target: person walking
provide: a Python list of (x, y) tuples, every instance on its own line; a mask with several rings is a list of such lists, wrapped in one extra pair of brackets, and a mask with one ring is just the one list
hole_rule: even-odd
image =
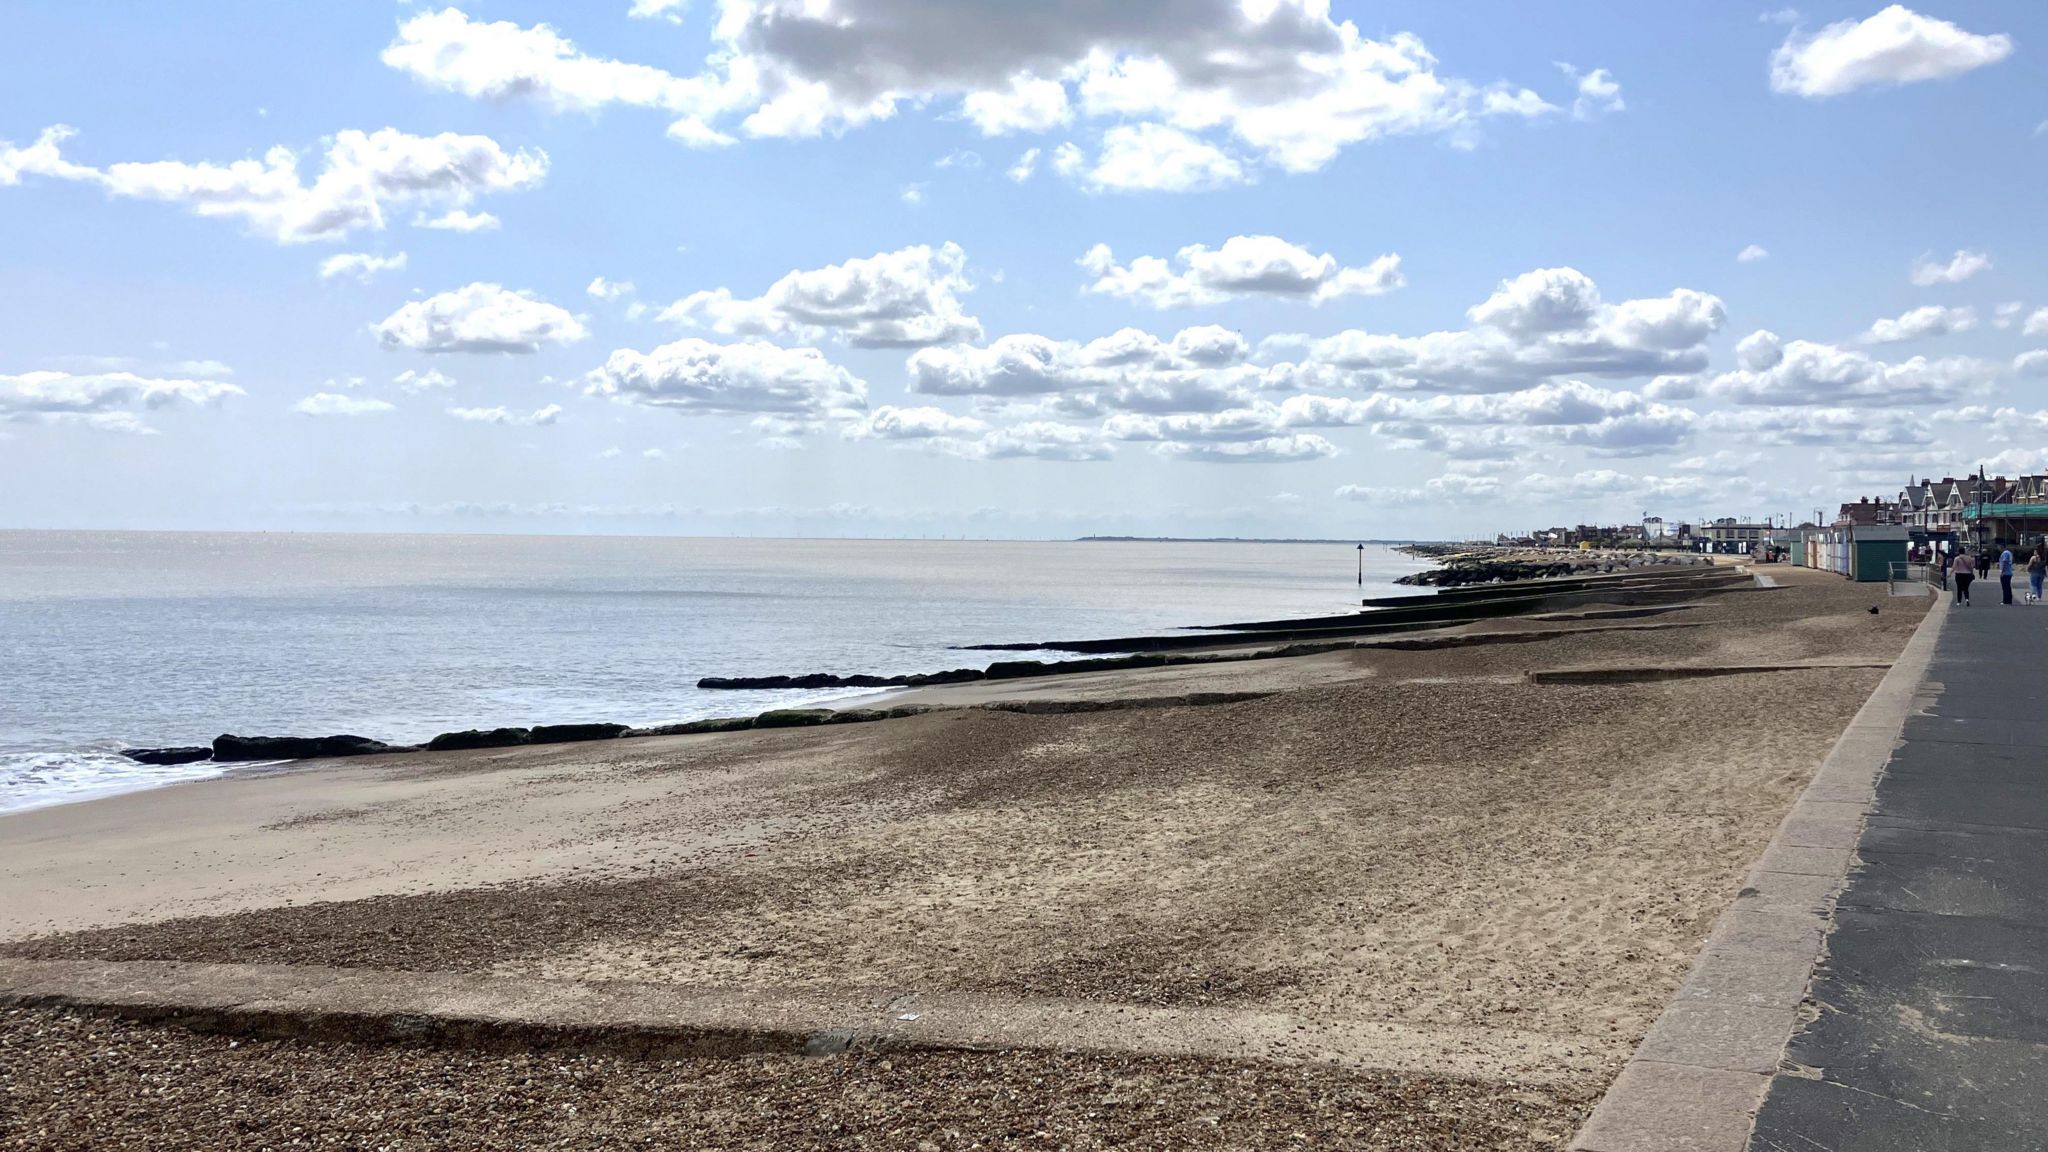
[(1975, 561), (1967, 547), (1959, 544), (1951, 571), (1954, 587), (1954, 604), (1967, 607), (1970, 603), (1969, 594), (1971, 585), (1975, 577)]
[(2009, 546), (2002, 548), (1998, 561), (2000, 584), (2003, 604), (2009, 606), (2014, 603), (2012, 596), (2012, 586), (2014, 571), (2014, 556)]
[(2048, 579), (2048, 542), (2037, 546), (2030, 556), (2027, 567), (2031, 591), (2031, 602), (2037, 604), (2042, 603), (2043, 595), (2044, 579)]
[(1989, 549), (1975, 552), (1975, 574), (1978, 579), (1988, 578), (1992, 563), (1992, 559)]

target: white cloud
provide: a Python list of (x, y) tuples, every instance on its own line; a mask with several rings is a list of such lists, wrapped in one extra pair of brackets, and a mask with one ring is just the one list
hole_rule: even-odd
[(912, 391), (928, 395), (962, 395), (1001, 399), (1062, 394), (1058, 409), (1063, 415), (1092, 416), (1111, 411), (1165, 412), (1216, 411), (1248, 402), (1262, 372), (1246, 362), (1252, 350), (1239, 334), (1213, 325), (1182, 330), (1169, 342), (1137, 329), (1126, 329), (1084, 344), (1025, 333), (1003, 336), (984, 348), (964, 345), (920, 350), (909, 361)]
[(1725, 307), (1719, 297), (1683, 287), (1665, 296), (1606, 303), (1591, 279), (1572, 268), (1537, 269), (1501, 283), (1492, 297), (1467, 311), (1475, 327), (1408, 337), (1348, 331), (1311, 343), (1300, 361), (1279, 365), (1268, 372), (1267, 387), (1277, 389), (1339, 387), (1371, 390), (1383, 388), (1470, 392), (1509, 391), (1556, 377), (1585, 375), (1627, 377), (1698, 372), (1707, 366), (1706, 341), (1725, 323)]
[(2024, 309), (2024, 304), (2019, 301), (2010, 301), (1995, 305), (1993, 324), (1998, 329), (2009, 329), (2019, 318)]
[(1014, 182), (1021, 183), (1029, 181), (1035, 172), (1042, 151), (1034, 146), (1024, 151), (1006, 172), (1007, 177)]
[(965, 313), (957, 294), (974, 289), (965, 269), (966, 255), (957, 244), (947, 243), (936, 250), (923, 244), (818, 269), (789, 272), (756, 298), (739, 300), (727, 289), (698, 292), (676, 302), (660, 314), (662, 319), (700, 326), (725, 335), (778, 336), (793, 333), (808, 339), (829, 330), (858, 347), (917, 347), (979, 339), (983, 333), (979, 321)]
[(983, 167), (984, 161), (980, 153), (967, 149), (960, 149), (947, 154), (934, 163), (934, 167), (941, 169), (975, 170)]
[(1784, 358), (1783, 343), (1776, 334), (1767, 330), (1757, 330), (1739, 342), (1736, 349), (1738, 366), (1748, 371), (1760, 372), (1775, 368)]
[(613, 301), (635, 294), (635, 285), (629, 281), (613, 281), (601, 276), (596, 276), (586, 288), (586, 294), (595, 299), (607, 301)]
[(1601, 68), (1582, 73), (1570, 63), (1557, 62), (1557, 67), (1576, 84), (1577, 94), (1572, 107), (1572, 114), (1575, 119), (1584, 120), (1627, 109), (1619, 85), (1607, 69)]
[(584, 339), (589, 333), (574, 315), (527, 292), (510, 291), (496, 284), (478, 282), (403, 305), (378, 325), (376, 331), (384, 346), (430, 353), (535, 353), (547, 344), (568, 344)]
[(349, 417), (389, 413), (394, 410), (394, 405), (384, 400), (337, 393), (321, 392), (310, 395), (295, 404), (292, 410), (301, 414), (318, 417)]
[(415, 221), (416, 226), (429, 229), (467, 233), (497, 230), (502, 226), (499, 218), (488, 212), (473, 213), (460, 209), (451, 209), (438, 216), (430, 218), (422, 217)]
[(842, 434), (849, 439), (914, 440), (975, 438), (989, 431), (988, 423), (974, 418), (957, 416), (935, 407), (901, 407), (885, 405), (875, 409), (864, 418), (846, 427)]
[[(835, 134), (892, 117), (902, 108), (958, 102), (956, 114), (989, 135), (1045, 132), (1084, 120), (1123, 135), (1098, 164), (1097, 187), (1174, 189), (1202, 186), (1222, 179), (1221, 145), (1244, 150), (1250, 161), (1302, 172), (1320, 168), (1345, 147), (1385, 136), (1442, 133), (1463, 139), (1486, 117), (1539, 115), (1554, 110), (1528, 89), (1480, 85), (1439, 74), (1437, 61), (1417, 38), (1403, 32), (1378, 41), (1331, 17), (1327, 0), (1171, 0), (1149, 5), (931, 4), (923, 0), (723, 0), (712, 23), (712, 46), (703, 71), (692, 75), (587, 54), (550, 26), (477, 21), (452, 8), (405, 19), (382, 60), (426, 84), (487, 100), (531, 99), (561, 110), (591, 112), (614, 104), (655, 109), (671, 115), (669, 136), (694, 146), (729, 144), (736, 134), (771, 137)], [(1207, 138), (1208, 155), (1173, 179), (1138, 182), (1137, 157), (1160, 151), (1157, 130)], [(1581, 78), (1581, 102), (1618, 103), (1611, 79), (1603, 71)], [(673, 0), (635, 0), (649, 14), (673, 14)], [(1191, 143), (1177, 149), (1185, 163), (1196, 158)]]
[(899, 199), (904, 203), (912, 206), (923, 204), (925, 197), (925, 190), (929, 185), (924, 182), (913, 182), (903, 186), (899, 193)]
[(1247, 174), (1240, 162), (1219, 148), (1181, 130), (1154, 122), (1131, 125), (1119, 125), (1106, 130), (1095, 162), (1077, 174), (1082, 184), (1090, 190), (1121, 192), (1155, 191), (1182, 192), (1215, 188), (1244, 182)]
[(1797, 339), (1780, 345), (1771, 337), (1772, 355), (1744, 355), (1745, 368), (1715, 376), (1705, 387), (1707, 394), (1740, 404), (1769, 405), (1859, 405), (1867, 407), (1893, 407), (1947, 402), (1989, 386), (1998, 377), (1998, 364), (1965, 356), (1933, 360), (1918, 356), (1898, 364), (1878, 360), (1861, 351)]
[(1701, 422), (1705, 432), (1737, 436), (1744, 444), (1786, 447), (1857, 445), (1866, 448), (1896, 448), (1922, 446), (1935, 442), (1922, 417), (1908, 412), (1863, 407), (1782, 405), (1709, 413)]
[(366, 283), (381, 272), (403, 270), (407, 264), (407, 255), (403, 251), (391, 256), (385, 257), (367, 253), (351, 253), (335, 255), (322, 261), (318, 267), (318, 276), (324, 280), (345, 276), (350, 276)]
[(2031, 336), (2041, 336), (2048, 335), (2048, 307), (2043, 307), (2030, 314), (2024, 322), (2022, 330), (2024, 335)]
[(1322, 436), (1313, 434), (1292, 434), (1244, 441), (1210, 442), (1170, 441), (1156, 445), (1155, 452), (1166, 457), (1204, 463), (1286, 463), (1328, 458), (1339, 454), (1337, 446)]
[(985, 89), (968, 93), (962, 101), (962, 112), (984, 135), (997, 136), (1015, 133), (1042, 133), (1072, 123), (1073, 112), (1065, 86), (1057, 80), (1042, 79), (1024, 72), (1009, 78), (1006, 86), (999, 89)]
[(2034, 377), (2048, 376), (2048, 350), (2031, 350), (2017, 355), (2013, 362), (2013, 370), (2020, 375)]
[(628, 12), (628, 17), (640, 19), (656, 18), (679, 24), (681, 10), (687, 7), (688, 0), (633, 0)]
[(407, 369), (397, 374), (392, 382), (408, 393), (419, 393), (437, 389), (453, 388), (457, 381), (436, 369), (421, 371)]
[(1946, 263), (1937, 262), (1931, 254), (1922, 256), (1914, 265), (1911, 274), (1911, 282), (1919, 287), (1960, 283), (1994, 267), (1990, 258), (1984, 251), (1960, 250)]
[(663, 449), (657, 447), (645, 449), (641, 454), (644, 459), (656, 461), (665, 460), (669, 457)]
[(962, 454), (977, 458), (992, 459), (1029, 458), (1078, 462), (1099, 461), (1111, 458), (1113, 451), (1093, 430), (1048, 422), (1030, 422), (994, 431), (979, 439), (964, 444)]
[(1895, 343), (1970, 331), (1977, 327), (1978, 319), (1973, 308), (1930, 305), (1910, 310), (1897, 318), (1883, 318), (1875, 322), (1865, 335), (1864, 340), (1870, 343)]
[(153, 431), (141, 418), (142, 413), (178, 405), (210, 406), (228, 397), (244, 395), (243, 389), (217, 380), (145, 377), (128, 372), (77, 374), (54, 371), (39, 371), (15, 375), (0, 374), (0, 423), (78, 423), (105, 431), (148, 433)]
[(1079, 264), (1097, 278), (1086, 291), (1142, 302), (1159, 309), (1182, 308), (1219, 303), (1235, 297), (1263, 295), (1306, 300), (1317, 304), (1347, 295), (1378, 295), (1403, 286), (1399, 255), (1384, 254), (1365, 267), (1343, 267), (1328, 253), (1319, 256), (1273, 235), (1232, 236), (1214, 251), (1199, 243), (1181, 248), (1172, 260), (1151, 256), (1138, 257), (1127, 266), (1118, 264), (1107, 244), (1098, 244), (1082, 257)]
[(1736, 258), (1739, 262), (1750, 263), (1762, 261), (1768, 258), (1769, 254), (1768, 250), (1759, 245), (1751, 244), (1741, 250)]
[(692, 338), (665, 344), (645, 354), (628, 348), (614, 351), (603, 366), (587, 376), (585, 392), (627, 403), (693, 413), (732, 415), (773, 414), (805, 419), (855, 415), (867, 409), (866, 384), (813, 348), (787, 349), (759, 341), (723, 345)]
[(96, 184), (113, 197), (174, 202), (201, 216), (240, 219), (253, 234), (285, 244), (338, 239), (358, 230), (383, 230), (391, 209), (404, 206), (449, 206), (456, 212), (482, 194), (528, 189), (543, 180), (549, 166), (546, 154), (537, 150), (508, 152), (489, 137), (448, 133), (425, 138), (387, 128), (368, 133), (352, 129), (336, 134), (325, 153), (323, 167), (310, 185), (300, 177), (298, 154), (283, 146), (271, 148), (261, 159), (243, 159), (224, 164), (169, 161), (116, 163), (101, 169), (64, 162), (58, 147), (75, 132), (61, 125), (45, 130), (35, 145), (22, 149), (0, 141), (0, 185), (17, 184), (24, 174)]
[(515, 412), (503, 406), (486, 408), (476, 407), (451, 407), (445, 410), (448, 415), (462, 422), (501, 425), (545, 426), (556, 423), (562, 412), (561, 406), (552, 404), (528, 413)]
[(1771, 62), (1772, 90), (1812, 98), (1835, 96), (1868, 86), (1889, 86), (1954, 77), (2004, 59), (2014, 48), (2009, 35), (1973, 35), (1946, 21), (1923, 16), (1895, 3), (1866, 20), (1842, 20), (1811, 35), (1795, 30), (1774, 53)]

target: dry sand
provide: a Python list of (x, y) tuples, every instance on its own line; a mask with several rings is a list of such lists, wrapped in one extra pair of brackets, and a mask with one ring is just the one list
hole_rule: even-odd
[[(1045, 1117), (1043, 1146), (1280, 1147), (1282, 1129), (1353, 1147), (1538, 1148), (1561, 1143), (1663, 1006), (1710, 926), (1816, 764), (1883, 673), (1832, 668), (1626, 685), (1528, 684), (1527, 669), (1890, 659), (1926, 605), (1796, 570), (1781, 589), (1721, 595), (1657, 620), (1702, 626), (1625, 630), (1601, 620), (1568, 637), (1437, 651), (1355, 651), (1256, 663), (1097, 674), (1009, 685), (1003, 697), (1147, 697), (1194, 691), (1273, 691), (1267, 698), (1225, 705), (1040, 716), (965, 710), (865, 725), (357, 761), (212, 782), (0, 818), (0, 950), (26, 956), (296, 963), (826, 993), (848, 987), (972, 993), (1072, 1004), (1282, 1013), (1312, 1028), (1386, 1029), (1390, 1040), (1376, 1070), (1303, 1070), (1218, 1052), (1209, 1061), (1030, 1051), (859, 1059), (593, 1063), (607, 1085), (548, 1146), (599, 1146), (595, 1132), (659, 1130), (689, 1146), (786, 1147), (916, 1147), (1021, 1146)], [(43, 1050), (23, 1030), (50, 1029), (53, 1053), (93, 1028), (107, 1034), (105, 1092), (50, 1096), (62, 1068), (14, 1068), (15, 1098), (54, 1133), (74, 1110), (111, 1111), (152, 1059), (181, 1099), (254, 1068), (217, 1038), (19, 1012), (0, 1025), (11, 1063)], [(480, 1086), (445, 1121), (481, 1147), (523, 1060), (376, 1048), (335, 1060), (425, 1078), (470, 1059)], [(262, 1123), (354, 1111), (364, 1086), (335, 1070), (250, 1105)], [(1073, 1102), (1135, 1076), (1160, 1085), (1154, 1121), (1095, 1125)], [(689, 1119), (651, 1128), (647, 1101), (664, 1092), (688, 1101)], [(291, 1066), (322, 1066), (325, 1048), (264, 1040)], [(1570, 623), (1495, 620), (1466, 630), (1557, 629)], [(1417, 1038), (1447, 1050), (1417, 1081)], [(895, 1116), (951, 1116), (929, 1131)], [(840, 1129), (804, 1127), (823, 1107)]]

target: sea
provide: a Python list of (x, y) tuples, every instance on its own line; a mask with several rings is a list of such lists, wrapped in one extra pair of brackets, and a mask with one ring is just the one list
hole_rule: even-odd
[(124, 747), (208, 744), (216, 734), (355, 735), (413, 744), (446, 730), (593, 721), (648, 725), (842, 700), (865, 692), (700, 691), (699, 677), (817, 672), (895, 674), (984, 665), (999, 653), (959, 651), (956, 646), (1168, 632), (1191, 626), (1345, 611), (1425, 565), (1382, 544), (1122, 541), (863, 540), (502, 535), (0, 531), (0, 813), (220, 775), (219, 765), (141, 766), (115, 754)]

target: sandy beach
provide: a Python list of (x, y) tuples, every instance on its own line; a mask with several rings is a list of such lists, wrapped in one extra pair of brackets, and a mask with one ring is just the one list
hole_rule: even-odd
[[(1289, 659), (1100, 673), (924, 690), (891, 699), (944, 706), (1023, 700), (1153, 701), (1193, 693), (1263, 693), (1233, 702), (1041, 715), (967, 708), (869, 724), (313, 763), (0, 817), (0, 954), (19, 958), (297, 965), (575, 985), (738, 990), (764, 1004), (830, 1005), (869, 991), (988, 1007), (985, 1050), (641, 1059), (297, 1039), (235, 1039), (41, 1008), (0, 1016), (8, 1147), (504, 1146), (507, 1131), (545, 1147), (1187, 1147), (1560, 1148), (1655, 1017), (1798, 791), (1917, 623), (1925, 604), (1814, 572), (1777, 570), (1784, 587), (1722, 594), (1650, 619), (1488, 620), (1458, 632), (1561, 634), (1430, 651), (1367, 648)], [(1535, 683), (1531, 670), (1805, 666), (1683, 679)], [(1030, 1037), (1014, 1020), (1120, 1014), (1133, 1026)], [(1215, 1044), (1166, 1049), (1145, 1035), (1158, 1013)]]

